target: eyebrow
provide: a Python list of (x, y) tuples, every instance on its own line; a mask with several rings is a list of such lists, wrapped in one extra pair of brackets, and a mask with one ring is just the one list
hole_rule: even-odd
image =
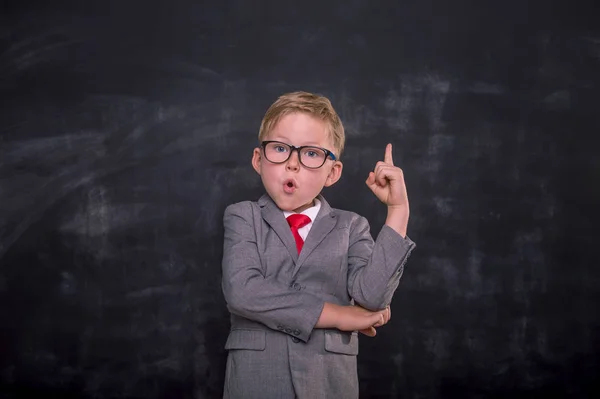
[[(290, 144), (288, 139), (287, 138), (279, 137), (275, 137), (277, 138), (272, 138), (271, 141), (279, 141), (288, 144)], [(303, 144), (300, 146), (306, 146), (322, 148), (326, 148), (317, 143), (311, 142), (307, 144)]]

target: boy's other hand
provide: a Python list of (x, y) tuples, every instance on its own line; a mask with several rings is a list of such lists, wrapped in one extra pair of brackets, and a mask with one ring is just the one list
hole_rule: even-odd
[(387, 144), (385, 151), (384, 160), (377, 162), (374, 171), (369, 173), (366, 183), (376, 196), (381, 201), (389, 207), (408, 207), (408, 198), (402, 169), (394, 165), (392, 154), (392, 144)]

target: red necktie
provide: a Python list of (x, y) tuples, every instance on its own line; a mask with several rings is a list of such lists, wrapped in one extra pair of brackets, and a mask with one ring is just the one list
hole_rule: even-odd
[(311, 222), (311, 218), (303, 214), (293, 214), (287, 217), (288, 224), (289, 224), (293, 235), (295, 239), (298, 253), (300, 253), (304, 242), (302, 238), (298, 233), (298, 229), (303, 227)]

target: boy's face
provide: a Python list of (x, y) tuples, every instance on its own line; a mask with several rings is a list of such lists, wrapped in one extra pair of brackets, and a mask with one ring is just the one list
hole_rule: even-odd
[[(266, 159), (261, 148), (255, 148), (253, 153), (252, 162), (253, 167), (261, 177), (264, 186), (267, 192), (281, 210), (288, 211), (301, 212), (313, 205), (314, 198), (326, 187), (333, 185), (341, 176), (343, 166), (340, 161), (333, 161), (329, 157), (319, 169), (308, 169), (299, 162), (298, 151), (292, 151), (290, 158), (285, 162), (278, 164), (273, 163)], [(309, 146), (322, 147), (335, 153), (332, 141), (329, 137), (327, 126), (324, 122), (307, 114), (301, 113), (293, 113), (283, 116), (264, 140), (278, 141), (295, 146)]]

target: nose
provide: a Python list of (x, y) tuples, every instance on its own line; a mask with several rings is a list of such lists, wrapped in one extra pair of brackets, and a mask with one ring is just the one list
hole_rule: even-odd
[(299, 161), (299, 155), (298, 151), (293, 150), (288, 160), (286, 165), (286, 169), (292, 171), (296, 171), (298, 170), (300, 166)]

